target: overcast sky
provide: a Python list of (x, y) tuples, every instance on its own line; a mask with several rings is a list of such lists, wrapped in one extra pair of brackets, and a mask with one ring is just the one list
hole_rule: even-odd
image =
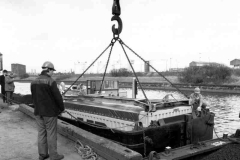
[[(225, 64), (229, 66), (230, 61), (236, 58), (240, 58), (240, 0), (120, 0), (121, 10), (121, 18), (123, 22), (123, 29), (120, 37), (125, 43), (146, 60), (149, 60), (152, 65), (161, 71), (171, 68), (177, 68), (187, 67), (191, 61), (197, 61), (216, 62)], [(26, 65), (27, 73), (35, 70), (39, 72), (44, 61), (50, 61), (54, 63), (56, 70), (61, 72), (73, 70), (81, 71), (89, 65), (109, 44), (112, 38), (112, 33), (111, 29), (112, 25), (117, 23), (111, 21), (113, 0), (0, 0), (0, 51), (3, 55), (3, 68), (10, 70), (12, 63), (18, 63)], [(129, 67), (126, 64), (126, 59), (122, 50), (117, 42), (113, 49), (110, 68)], [(109, 49), (90, 71), (95, 72), (104, 71), (104, 63), (106, 62), (109, 51)], [(143, 63), (129, 51), (126, 49), (138, 72), (143, 70)]]

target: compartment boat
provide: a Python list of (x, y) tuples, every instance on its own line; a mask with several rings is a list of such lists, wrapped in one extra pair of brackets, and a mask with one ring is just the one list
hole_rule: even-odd
[[(188, 100), (164, 99), (149, 99), (150, 105), (146, 99), (127, 98), (125, 93), (119, 91), (119, 83), (116, 81), (104, 81), (100, 95), (99, 93), (101, 81), (87, 81), (85, 93), (83, 93), (76, 89), (67, 91), (64, 97), (64, 101), (66, 112), (60, 115), (59, 119), (66, 121), (85, 130), (106, 138), (129, 148), (143, 154), (147, 154), (152, 150), (159, 152), (164, 150), (168, 146), (175, 148), (192, 143), (198, 143), (199, 141), (208, 140), (213, 138), (213, 129), (212, 125), (214, 121), (214, 114), (206, 110), (199, 116), (193, 116), (191, 107), (188, 103)], [(19, 101), (21, 100), (25, 103), (27, 102), (32, 108), (31, 95), (19, 96), (14, 95)]]

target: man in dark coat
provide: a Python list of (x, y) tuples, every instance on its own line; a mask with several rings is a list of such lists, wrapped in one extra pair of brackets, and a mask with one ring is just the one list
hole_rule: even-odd
[(50, 160), (60, 160), (64, 158), (64, 156), (58, 154), (57, 149), (57, 116), (65, 110), (62, 97), (57, 87), (57, 83), (50, 77), (53, 75), (53, 71), (55, 71), (53, 64), (48, 61), (43, 64), (42, 69), (43, 69), (41, 73), (31, 84), (31, 90), (34, 107), (34, 113), (36, 117), (36, 121), (38, 126), (38, 144), (39, 160), (43, 160), (48, 158), (50, 155)]
[(5, 76), (7, 75), (8, 71), (7, 70), (3, 70), (3, 75), (0, 76), (0, 79), (1, 91), (3, 102), (4, 103), (6, 103), (6, 98), (5, 85)]

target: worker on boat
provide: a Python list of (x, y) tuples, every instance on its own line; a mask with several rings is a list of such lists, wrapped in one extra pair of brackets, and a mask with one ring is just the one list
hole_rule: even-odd
[(201, 111), (201, 110), (206, 108), (206, 103), (203, 102), (203, 99), (201, 94), (200, 93), (200, 88), (196, 87), (194, 90), (194, 94), (193, 92), (190, 96), (189, 103), (189, 105), (193, 106), (193, 111)]
[(38, 146), (39, 160), (43, 160), (49, 158), (50, 156), (50, 160), (60, 160), (64, 158), (64, 156), (57, 153), (57, 116), (65, 110), (64, 105), (62, 97), (57, 87), (57, 84), (55, 80), (51, 78), (55, 70), (54, 66), (51, 62), (47, 61), (42, 65), (42, 71), (40, 75), (35, 80), (31, 82), (31, 90), (34, 107), (34, 113), (38, 129)]
[(77, 90), (80, 92), (77, 94), (81, 95), (85, 95), (86, 93), (84, 89), (84, 87), (82, 83), (81, 83), (77, 86)]

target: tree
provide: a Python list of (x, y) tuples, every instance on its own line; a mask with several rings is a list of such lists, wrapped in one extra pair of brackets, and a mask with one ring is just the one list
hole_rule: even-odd
[(192, 83), (196, 84), (207, 83), (219, 84), (223, 83), (227, 81), (231, 78), (232, 72), (232, 71), (229, 67), (222, 65), (217, 65), (219, 66), (213, 65), (208, 65), (204, 66), (200, 66), (202, 67), (196, 66), (192, 66), (184, 69), (184, 70), (179, 76), (180, 81), (186, 83)]
[(127, 77), (132, 75), (132, 72), (125, 68), (121, 68), (119, 69), (113, 69), (110, 71), (110, 75), (114, 77)]

